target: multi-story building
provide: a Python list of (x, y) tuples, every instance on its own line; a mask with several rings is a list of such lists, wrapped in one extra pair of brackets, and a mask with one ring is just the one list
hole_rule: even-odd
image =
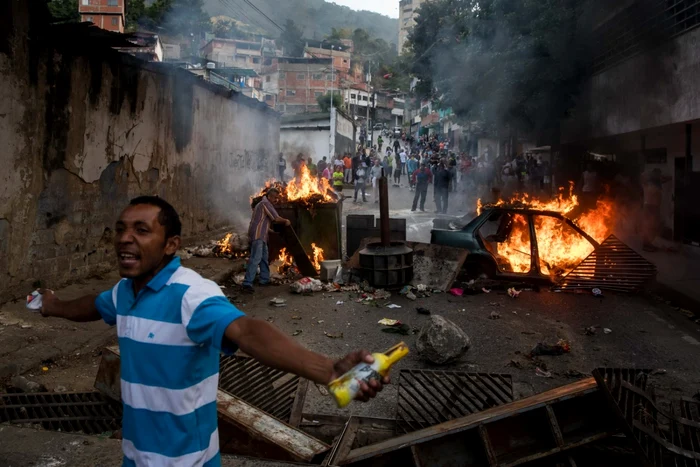
[(224, 39), (214, 38), (207, 43), (200, 51), (201, 56), (209, 60), (216, 62), (221, 65), (227, 67), (249, 68), (255, 70), (258, 74), (262, 70), (264, 58), (277, 55), (276, 51), (269, 41), (264, 40), (260, 42), (231, 39)]
[(79, 0), (78, 7), (82, 22), (90, 22), (103, 29), (116, 32), (123, 33), (125, 25), (125, 0)]
[(262, 86), (266, 102), (270, 105), (274, 99), (274, 108), (283, 113), (293, 113), (316, 112), (320, 110), (316, 99), (332, 90), (339, 93), (341, 80), (340, 75), (332, 70), (330, 58), (302, 58), (280, 57), (271, 59), (271, 65), (263, 67), (262, 78)]
[(330, 44), (321, 42), (306, 46), (304, 52), (304, 57), (309, 58), (332, 58), (334, 69), (338, 72), (344, 74), (350, 73), (351, 67), (351, 59), (352, 41), (344, 40), (347, 42), (349, 41), (350, 45), (344, 45), (340, 48), (332, 46)]
[(415, 25), (416, 11), (420, 6), (428, 0), (400, 0), (399, 13), (399, 25), (398, 48), (399, 55), (401, 55), (405, 44), (408, 38), (408, 35), (412, 27)]

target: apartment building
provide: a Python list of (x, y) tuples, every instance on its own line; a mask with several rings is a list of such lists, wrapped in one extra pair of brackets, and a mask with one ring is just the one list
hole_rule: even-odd
[(399, 15), (398, 53), (401, 55), (405, 44), (408, 38), (408, 35), (413, 26), (415, 25), (416, 11), (421, 5), (428, 0), (400, 0)]
[(103, 29), (115, 32), (123, 33), (125, 26), (125, 0), (79, 0), (78, 5), (78, 9), (82, 22), (90, 22)]
[[(317, 112), (320, 110), (316, 99), (333, 89), (340, 93), (340, 88), (341, 79), (339, 74), (332, 72), (331, 58), (305, 58), (279, 57), (271, 60), (271, 65), (263, 67), (262, 78), (262, 86), (266, 102), (282, 113), (294, 113)], [(270, 102), (274, 99), (274, 105)]]

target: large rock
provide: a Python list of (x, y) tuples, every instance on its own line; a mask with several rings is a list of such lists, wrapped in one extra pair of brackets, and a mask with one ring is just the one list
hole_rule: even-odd
[(445, 364), (457, 359), (461, 356), (470, 348), (471, 344), (470, 339), (459, 326), (439, 315), (432, 315), (430, 322), (425, 325), (421, 330), (418, 336), (416, 345), (419, 355), (424, 359), (435, 364)]

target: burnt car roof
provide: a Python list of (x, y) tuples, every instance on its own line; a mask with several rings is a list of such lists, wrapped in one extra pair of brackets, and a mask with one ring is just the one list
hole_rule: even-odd
[(535, 214), (552, 216), (557, 217), (568, 218), (565, 214), (557, 211), (543, 210), (533, 209), (526, 206), (510, 205), (489, 205), (491, 204), (482, 206), (482, 214), (488, 211), (498, 211), (513, 212), (531, 214)]

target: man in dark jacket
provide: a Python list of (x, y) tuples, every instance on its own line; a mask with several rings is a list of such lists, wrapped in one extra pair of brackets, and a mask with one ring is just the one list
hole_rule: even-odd
[(442, 161), (438, 165), (435, 175), (434, 193), (436, 206), (436, 213), (440, 213), (445, 214), (447, 211), (448, 205), (449, 185), (450, 187), (451, 176), (450, 172)]
[(427, 194), (428, 186), (432, 181), (432, 174), (426, 163), (422, 163), (419, 169), (414, 172), (412, 176), (412, 181), (415, 187), (415, 193), (411, 211), (416, 211), (419, 199), (420, 197), (420, 209), (423, 213), (425, 211), (424, 207)]

